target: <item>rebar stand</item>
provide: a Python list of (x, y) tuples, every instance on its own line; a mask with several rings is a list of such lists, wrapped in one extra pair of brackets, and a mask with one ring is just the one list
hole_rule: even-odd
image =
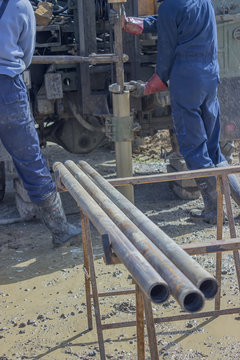
[[(155, 328), (155, 324), (159, 324), (163, 322), (168, 322), (200, 318), (239, 313), (240, 308), (236, 308), (221, 309), (220, 296), (221, 298), (221, 282), (222, 252), (227, 251), (233, 251), (235, 265), (238, 283), (240, 288), (240, 260), (239, 255), (240, 243), (240, 239), (236, 237), (236, 232), (230, 196), (230, 190), (228, 178), (228, 174), (233, 173), (240, 172), (240, 167), (228, 167), (228, 168), (205, 170), (188, 171), (184, 172), (158, 175), (153, 176), (136, 177), (110, 180), (116, 186), (130, 184), (135, 184), (168, 181), (209, 176), (217, 176), (217, 189), (218, 197), (217, 220), (217, 240), (212, 242), (181, 246), (185, 251), (191, 255), (212, 253), (216, 253), (216, 277), (219, 283), (220, 289), (219, 293), (215, 299), (215, 303), (214, 310), (205, 312), (182, 314), (157, 318), (153, 317), (151, 302), (145, 296), (140, 289), (138, 285), (131, 289), (124, 289), (98, 293), (96, 278), (91, 235), (90, 231), (89, 220), (80, 209), (82, 228), (82, 234), (84, 258), (85, 289), (86, 295), (88, 329), (92, 330), (92, 298), (94, 303), (95, 317), (100, 355), (101, 360), (106, 360), (103, 331), (112, 329), (136, 326), (137, 340), (137, 360), (145, 360), (144, 327), (146, 323), (151, 360), (158, 360), (159, 358)], [(100, 297), (116, 296), (117, 295), (135, 294), (136, 298), (136, 321), (131, 321), (114, 323), (102, 324), (99, 302)], [(102, 236), (106, 265), (112, 265), (121, 263), (117, 257), (112, 253), (107, 234)], [(230, 234), (230, 240), (222, 240), (223, 224), (223, 197), (225, 198), (225, 202), (228, 219)]]

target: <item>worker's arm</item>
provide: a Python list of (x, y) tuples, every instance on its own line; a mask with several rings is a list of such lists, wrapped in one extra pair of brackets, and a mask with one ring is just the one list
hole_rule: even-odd
[(158, 11), (157, 27), (158, 39), (158, 45), (157, 60), (156, 73), (162, 80), (165, 84), (169, 80), (170, 74), (174, 60), (175, 56), (178, 38), (177, 20), (176, 17), (177, 17), (175, 9), (172, 9), (168, 2), (163, 2)]
[(122, 26), (125, 31), (135, 35), (139, 35), (143, 33), (157, 33), (157, 15), (152, 15), (154, 16), (144, 17), (131, 17), (123, 16), (122, 21)]
[(20, 19), (22, 27), (22, 31), (19, 37), (19, 39), (18, 43), (20, 47), (23, 51), (24, 53), (23, 60), (27, 69), (30, 64), (31, 64), (32, 58), (34, 52), (35, 46), (36, 24), (35, 17), (32, 6), (30, 2), (26, 3), (25, 11), (21, 13), (21, 19)]

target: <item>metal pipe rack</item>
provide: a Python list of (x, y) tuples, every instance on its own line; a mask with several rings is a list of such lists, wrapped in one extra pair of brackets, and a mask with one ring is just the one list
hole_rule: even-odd
[[(186, 171), (186, 172), (117, 179), (107, 181), (85, 162), (79, 162), (78, 166), (70, 160), (63, 163), (54, 163), (54, 169), (57, 179), (73, 197), (79, 206), (81, 215), (85, 281), (88, 326), (89, 330), (93, 328), (92, 321), (92, 299), (94, 305), (99, 347), (101, 360), (106, 359), (103, 335), (103, 330), (136, 326), (137, 330), (137, 360), (145, 360), (144, 335), (144, 327), (146, 323), (151, 360), (159, 359), (155, 329), (154, 325), (159, 323), (239, 313), (240, 308), (220, 309), (222, 251), (233, 251), (238, 283), (240, 287), (240, 261), (239, 257), (240, 239), (236, 238), (236, 233), (231, 204), (228, 174), (235, 173), (240, 173), (240, 166), (204, 170)], [(118, 186), (157, 182), (170, 181), (189, 178), (193, 179), (208, 176), (217, 176), (218, 203), (217, 228), (217, 240), (204, 244), (186, 245), (179, 247), (159, 229), (158, 238), (164, 237), (165, 243), (169, 241), (179, 256), (183, 256), (190, 260), (189, 264), (193, 266), (183, 268), (181, 261), (177, 262), (176, 257), (172, 263), (167, 255), (171, 256), (167, 249), (162, 249), (161, 242), (156, 240), (149, 230), (149, 223), (145, 221), (144, 215), (128, 200), (121, 195), (116, 195), (117, 190), (110, 185)], [(89, 221), (94, 225), (102, 236), (106, 264), (124, 263), (134, 279), (135, 289), (116, 290), (105, 292), (98, 292), (94, 263), (90, 227)], [(136, 299), (136, 321), (102, 324), (100, 312), (99, 297), (116, 296), (135, 293)], [(190, 313), (154, 318), (152, 311), (151, 301), (159, 304), (169, 296), (169, 289), (183, 308)], [(174, 290), (178, 283), (173, 283), (177, 269), (183, 282), (187, 270), (192, 284), (190, 298), (193, 302), (189, 309), (185, 306), (188, 302), (184, 302)], [(216, 253), (216, 279), (205, 272), (189, 255)], [(223, 217), (223, 195), (225, 200), (231, 239), (222, 241)], [(204, 298), (215, 298), (215, 306), (213, 311), (200, 311), (203, 305)], [(165, 259), (164, 268), (168, 267), (175, 275), (171, 276), (157, 265), (157, 260)], [(190, 273), (199, 270), (200, 282)], [(140, 226), (143, 219), (146, 224), (146, 229)], [(186, 296), (182, 287), (182, 297)], [(152, 222), (153, 229), (156, 230), (155, 226)], [(206, 281), (203, 287), (204, 276)], [(158, 255), (152, 256), (157, 251)]]

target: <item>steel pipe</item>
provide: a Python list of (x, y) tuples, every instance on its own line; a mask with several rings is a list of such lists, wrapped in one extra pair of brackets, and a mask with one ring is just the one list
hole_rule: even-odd
[(159, 248), (155, 246), (147, 236), (143, 234), (133, 222), (120, 210), (118, 206), (114, 204), (94, 182), (72, 161), (69, 160), (64, 163), (67, 168), (91, 196), (105, 212), (124, 234), (167, 283), (170, 289), (172, 294), (184, 310), (191, 312), (199, 311), (205, 302), (201, 293), (183, 273), (163, 254)]
[(166, 283), (156, 271), (126, 237), (101, 208), (91, 197), (86, 191), (66, 168), (62, 163), (58, 162), (53, 165), (54, 172), (56, 171), (61, 180), (61, 181), (75, 200), (83, 212), (90, 220), (99, 232), (102, 235), (107, 233), (111, 242), (113, 250), (129, 271), (145, 295), (155, 303), (161, 303), (167, 300), (169, 293), (168, 285)]
[(170, 260), (191, 280), (204, 295), (206, 299), (211, 299), (215, 297), (219, 288), (217, 280), (208, 272), (204, 269), (166, 234), (155, 224), (120, 193), (119, 191), (112, 186), (86, 162), (80, 160), (79, 165), (81, 168), (97, 185), (123, 212)]
[(116, 81), (120, 86), (120, 92), (122, 92), (124, 88), (124, 68), (122, 58), (123, 50), (122, 29), (122, 4), (120, 3), (115, 3), (117, 4), (113, 4), (113, 8), (116, 12), (119, 15), (114, 24), (114, 51), (118, 56), (119, 60), (116, 64)]
[[(131, 136), (121, 140), (117, 139), (115, 141), (115, 148), (117, 171), (117, 176), (119, 177), (128, 176), (132, 176), (133, 172), (132, 159), (132, 142)], [(121, 93), (112, 93), (113, 113), (119, 124), (121, 124), (122, 117), (130, 117), (130, 96), (128, 91), (125, 91)], [(134, 189), (132, 185), (127, 185), (119, 190), (125, 197), (133, 203), (134, 203)], [(117, 132), (116, 135), (120, 135)]]
[[(119, 62), (119, 58), (117, 55), (113, 54), (90, 54), (89, 56), (67, 55), (59, 55), (33, 56), (32, 60), (32, 64), (73, 64), (84, 63), (88, 62), (88, 63), (93, 65), (100, 64), (117, 63)], [(128, 57), (125, 53), (124, 55), (123, 53), (122, 60), (123, 63), (128, 61)]]

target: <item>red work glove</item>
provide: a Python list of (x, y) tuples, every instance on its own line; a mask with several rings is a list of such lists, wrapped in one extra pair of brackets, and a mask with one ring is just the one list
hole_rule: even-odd
[(122, 28), (127, 32), (136, 35), (138, 35), (142, 34), (144, 26), (144, 24), (143, 19), (136, 17), (130, 17), (122, 16)]
[(155, 73), (152, 76), (145, 85), (144, 91), (144, 95), (150, 95), (150, 94), (162, 91), (168, 89), (168, 88), (162, 81), (159, 76)]
[(156, 73), (154, 73), (150, 79), (145, 83), (144, 83), (140, 81), (131, 81), (128, 85), (130, 92), (131, 92), (132, 96), (139, 97), (152, 94), (158, 92), (168, 89), (168, 87), (164, 84)]

